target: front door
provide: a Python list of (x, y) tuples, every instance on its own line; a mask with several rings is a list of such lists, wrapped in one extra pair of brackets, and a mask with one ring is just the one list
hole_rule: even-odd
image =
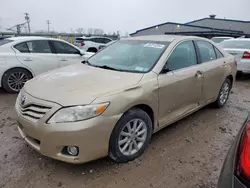
[(165, 69), (167, 69), (167, 73), (160, 74), (158, 77), (159, 89), (159, 120), (160, 126), (163, 126), (174, 120), (180, 116), (198, 107), (200, 101), (202, 89), (203, 76), (200, 70), (200, 66), (197, 60), (196, 52), (193, 41), (186, 41), (179, 44), (178, 45), (171, 54), (167, 61)]
[(29, 41), (18, 44), (14, 46), (15, 50), (17, 50), (16, 53), (16, 58), (23, 64), (30, 68), (35, 75), (37, 75), (54, 69), (59, 68), (58, 58), (56, 54), (53, 54), (49, 44), (47, 40), (32, 40), (34, 41)]
[(80, 51), (74, 47), (70, 45), (65, 42), (59, 41), (51, 41), (52, 45), (53, 46), (58, 57), (59, 65), (61, 67), (68, 66), (66, 65), (71, 65), (79, 63), (84, 60), (84, 57), (80, 55)]

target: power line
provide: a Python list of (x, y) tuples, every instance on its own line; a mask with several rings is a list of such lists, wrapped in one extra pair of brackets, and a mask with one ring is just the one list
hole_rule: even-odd
[(50, 24), (51, 24), (50, 20), (47, 20), (48, 28), (48, 34), (50, 31)]

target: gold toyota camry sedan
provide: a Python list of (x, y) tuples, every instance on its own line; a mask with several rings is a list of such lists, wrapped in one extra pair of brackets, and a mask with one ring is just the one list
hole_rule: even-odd
[(153, 133), (211, 103), (218, 107), (223, 107), (227, 101), (235, 79), (237, 63), (233, 57), (209, 40), (196, 37), (157, 35), (159, 36), (143, 36), (119, 40), (82, 63), (72, 65), (43, 74), (27, 82), (18, 96), (15, 107), (18, 117), (18, 129), (21, 135), (30, 146), (42, 154), (49, 157), (70, 163), (83, 163), (103, 157), (108, 156), (117, 162), (126, 162), (134, 159), (141, 155), (148, 146)]

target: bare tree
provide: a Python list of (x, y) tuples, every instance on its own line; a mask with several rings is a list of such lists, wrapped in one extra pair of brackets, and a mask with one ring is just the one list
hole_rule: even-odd
[(94, 29), (93, 28), (89, 28), (88, 27), (87, 32), (89, 35), (93, 35)]
[(80, 34), (84, 34), (85, 33), (85, 29), (83, 28), (78, 28), (77, 27), (76, 32)]
[(104, 30), (102, 29), (94, 29), (94, 35), (104, 35)]

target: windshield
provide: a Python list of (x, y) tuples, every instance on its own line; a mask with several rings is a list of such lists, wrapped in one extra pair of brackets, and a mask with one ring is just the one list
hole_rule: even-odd
[(221, 45), (223, 48), (227, 48), (242, 49), (250, 49), (250, 39), (249, 41), (239, 40), (228, 40), (230, 41), (225, 41), (221, 43)]
[(169, 42), (149, 41), (126, 40), (122, 40), (116, 42), (95, 55), (88, 60), (89, 64), (100, 67), (102, 66), (107, 67), (107, 66), (118, 70), (132, 72), (140, 72), (144, 73), (150, 71), (161, 56), (167, 47), (170, 43)]
[(221, 43), (221, 42), (232, 38), (228, 38), (226, 37), (224, 38), (212, 38), (211, 40), (216, 43)]
[(6, 39), (0, 39), (0, 46), (1, 46), (8, 43), (12, 42), (12, 40)]

